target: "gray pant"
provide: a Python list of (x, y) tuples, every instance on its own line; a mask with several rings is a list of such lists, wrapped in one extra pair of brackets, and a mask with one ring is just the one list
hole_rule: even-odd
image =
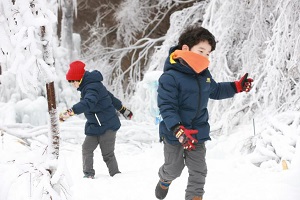
[(83, 170), (84, 175), (95, 175), (95, 171), (93, 168), (93, 164), (94, 150), (97, 148), (98, 144), (99, 144), (104, 162), (105, 162), (108, 168), (110, 176), (114, 176), (116, 173), (120, 173), (117, 162), (114, 152), (116, 136), (116, 131), (108, 130), (103, 135), (99, 136), (86, 136), (86, 137), (82, 145)]
[(207, 174), (207, 167), (205, 159), (206, 152), (206, 148), (204, 143), (196, 144), (196, 150), (190, 151), (184, 150), (181, 145), (172, 145), (164, 142), (164, 156), (165, 160), (164, 164), (160, 168), (158, 174), (161, 179), (167, 181), (172, 181), (181, 175), (182, 171), (186, 165), (188, 169), (189, 174), (187, 187), (186, 189), (185, 200), (191, 200), (195, 196), (203, 196), (204, 192), (205, 179)]

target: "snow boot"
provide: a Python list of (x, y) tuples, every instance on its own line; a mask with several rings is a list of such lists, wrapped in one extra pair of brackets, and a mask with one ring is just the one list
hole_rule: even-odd
[(156, 198), (161, 200), (165, 198), (168, 192), (169, 186), (171, 183), (171, 181), (159, 180), (159, 182), (157, 184), (155, 191)]
[(202, 200), (202, 197), (198, 196), (195, 196), (191, 199), (194, 200)]
[(94, 179), (94, 175), (84, 175), (83, 179), (84, 178), (87, 178)]

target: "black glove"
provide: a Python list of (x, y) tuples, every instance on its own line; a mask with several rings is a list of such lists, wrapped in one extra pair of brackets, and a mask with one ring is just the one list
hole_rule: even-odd
[(122, 106), (122, 107), (119, 111), (125, 118), (130, 120), (132, 118), (133, 114), (131, 111), (124, 106)]

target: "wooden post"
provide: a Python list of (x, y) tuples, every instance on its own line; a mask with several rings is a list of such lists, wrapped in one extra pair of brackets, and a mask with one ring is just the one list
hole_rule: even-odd
[[(47, 96), (48, 106), (48, 110), (50, 117), (50, 128), (52, 148), (51, 150), (52, 150), (51, 154), (55, 156), (57, 160), (59, 156), (59, 132), (60, 134), (59, 129), (57, 114), (55, 93), (54, 82), (50, 82), (46, 83)], [(53, 64), (48, 62), (53, 60), (49, 58), (50, 54), (49, 46), (47, 45), (50, 43), (45, 43), (47, 44), (43, 46), (43, 57), (45, 61), (49, 66), (49, 68)], [(41, 38), (43, 42), (44, 38), (44, 37), (46, 33), (46, 28), (45, 26), (41, 26)]]
[(53, 152), (51, 152), (55, 157), (57, 160), (59, 156), (59, 142), (60, 144), (59, 137), (59, 129), (57, 115), (56, 104), (55, 91), (54, 86), (54, 82), (51, 82), (46, 84), (47, 96), (48, 106), (48, 110), (50, 117), (50, 127), (52, 143)]
[[(48, 106), (48, 111), (50, 118), (50, 124), (48, 138), (49, 136), (49, 144), (51, 145), (49, 154), (47, 155), (55, 162), (52, 162), (52, 163), (47, 170), (49, 173), (51, 178), (54, 175), (57, 169), (57, 164), (52, 164), (58, 162), (59, 154), (60, 140), (60, 136), (59, 123), (58, 119), (56, 106), (55, 89), (53, 80), (49, 79), (45, 76), (47, 98)], [(41, 36), (41, 40), (43, 43), (43, 58), (45, 62), (49, 67), (53, 67), (54, 63), (54, 61), (52, 51), (51, 41), (48, 41), (50, 37), (46, 37), (49, 33), (50, 34), (48, 30), (49, 26), (41, 26), (40, 28)], [(60, 196), (61, 189), (61, 185), (60, 179), (58, 182), (54, 183), (55, 184), (50, 183), (54, 191), (56, 191)], [(54, 199), (51, 195), (49, 199)]]

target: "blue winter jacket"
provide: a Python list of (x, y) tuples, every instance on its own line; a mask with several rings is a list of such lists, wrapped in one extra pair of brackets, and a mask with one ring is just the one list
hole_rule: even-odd
[(98, 136), (104, 134), (108, 130), (117, 131), (121, 125), (115, 109), (119, 110), (122, 106), (121, 101), (113, 96), (106, 88), (102, 83), (103, 78), (101, 73), (96, 70), (91, 72), (86, 71), (83, 77), (78, 89), (81, 93), (81, 98), (79, 102), (72, 107), (75, 114), (79, 114), (84, 113), (87, 120), (85, 127), (85, 134), (89, 136)]
[[(164, 72), (159, 79), (158, 94), (158, 105), (163, 121), (161, 121), (159, 128), (159, 132), (161, 140), (165, 140), (171, 144), (179, 144), (178, 140), (173, 134), (172, 130), (176, 125), (181, 124), (188, 129), (197, 129), (198, 133), (195, 137), (199, 143), (203, 143), (205, 141), (210, 140), (209, 131), (210, 133), (210, 127), (208, 121), (209, 117), (207, 107), (209, 98), (217, 100), (233, 97), (236, 92), (234, 86), (234, 82), (226, 82), (216, 83), (212, 77), (208, 69), (205, 70), (198, 74), (191, 68), (178, 59), (174, 60), (170, 56), (165, 60)], [(176, 46), (170, 49), (170, 54), (176, 50)]]

